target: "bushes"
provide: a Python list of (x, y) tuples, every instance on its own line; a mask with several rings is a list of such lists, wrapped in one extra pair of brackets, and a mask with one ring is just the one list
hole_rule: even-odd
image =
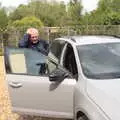
[(10, 27), (13, 27), (19, 29), (17, 30), (22, 30), (24, 33), (26, 29), (32, 27), (37, 28), (41, 28), (43, 25), (42, 21), (39, 19), (33, 16), (28, 16), (30, 17), (24, 17), (23, 19), (14, 21), (11, 26), (10, 24)]

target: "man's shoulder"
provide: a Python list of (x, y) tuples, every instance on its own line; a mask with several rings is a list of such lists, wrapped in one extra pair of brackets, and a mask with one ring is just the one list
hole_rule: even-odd
[(45, 44), (49, 44), (48, 40), (40, 39), (39, 38), (39, 43)]

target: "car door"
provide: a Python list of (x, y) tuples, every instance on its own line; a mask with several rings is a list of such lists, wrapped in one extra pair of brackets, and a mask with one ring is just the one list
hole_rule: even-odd
[[(75, 82), (71, 81), (71, 79), (66, 79), (60, 83), (54, 82), (50, 82), (49, 80), (48, 71), (46, 66), (50, 67), (49, 68), (49, 72), (53, 70), (57, 67), (57, 64), (53, 64), (53, 62), (49, 61), (48, 57), (47, 57), (36, 51), (25, 49), (7, 49), (5, 55), (6, 76), (6, 79), (8, 83), (8, 87), (12, 104), (13, 111), (19, 112), (27, 114), (43, 116), (55, 117), (68, 118), (72, 118), (73, 116), (73, 90)], [(54, 52), (57, 54), (55, 55), (60, 54), (55, 58), (59, 58), (57, 63), (59, 63), (62, 50), (65, 44), (63, 43), (61, 46), (61, 51), (60, 49), (58, 54), (54, 48), (54, 50), (50, 52), (49, 56), (54, 56)]]

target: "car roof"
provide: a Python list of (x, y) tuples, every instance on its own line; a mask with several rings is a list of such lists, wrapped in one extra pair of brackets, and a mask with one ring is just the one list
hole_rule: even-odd
[(66, 41), (67, 41), (72, 44), (77, 45), (83, 45), (92, 44), (107, 43), (116, 42), (120, 42), (120, 38), (118, 37), (113, 36), (109, 36), (97, 35), (99, 36), (95, 35), (97, 36), (93, 35), (84, 36), (86, 35), (82, 36), (72, 36), (62, 38)]

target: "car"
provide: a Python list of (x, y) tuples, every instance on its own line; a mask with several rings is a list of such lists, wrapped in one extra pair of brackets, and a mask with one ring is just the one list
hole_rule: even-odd
[(51, 43), (50, 47), (50, 51), (47, 57), (39, 52), (26, 48), (22, 49), (18, 48), (7, 48), (5, 51), (5, 57), (6, 79), (8, 84), (8, 88), (12, 104), (12, 109), (13, 111), (25, 114), (42, 116), (49, 117), (62, 118), (78, 120), (120, 120), (120, 116), (119, 112), (120, 108), (120, 38), (113, 36), (105, 36), (95, 35), (91, 36), (69, 36), (57, 38)]

